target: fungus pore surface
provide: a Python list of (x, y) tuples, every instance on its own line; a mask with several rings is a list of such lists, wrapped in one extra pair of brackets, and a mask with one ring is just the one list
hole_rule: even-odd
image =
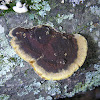
[(73, 74), (84, 62), (87, 54), (87, 42), (85, 38), (81, 35), (77, 34), (72, 35), (72, 34), (63, 33), (63, 34), (57, 31), (51, 27), (49, 26), (43, 25), (39, 25), (41, 26), (36, 26), (30, 29), (20, 28), (22, 27), (15, 28), (10, 31), (10, 33), (9, 33), (12, 38), (11, 40), (11, 44), (14, 49), (18, 55), (26, 61), (29, 62), (34, 69), (35, 71), (38, 75), (46, 80), (59, 80), (67, 78)]

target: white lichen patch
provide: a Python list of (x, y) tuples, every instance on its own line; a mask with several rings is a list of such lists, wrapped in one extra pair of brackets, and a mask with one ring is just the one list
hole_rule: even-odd
[(88, 72), (86, 73), (86, 77), (85, 84), (81, 84), (81, 89), (80, 87), (78, 92), (81, 91), (86, 91), (87, 89), (87, 88), (91, 90), (92, 88), (93, 90), (93, 86), (97, 86), (100, 85), (100, 65), (98, 64), (94, 64), (94, 69), (95, 67), (96, 71)]
[(47, 21), (45, 25), (49, 26), (54, 27), (54, 24), (52, 22), (48, 21), (48, 23)]
[(51, 10), (51, 8), (48, 2), (49, 1), (36, 0), (31, 0), (32, 1), (30, 2), (34, 4), (29, 6), (29, 7), (32, 11), (32, 9), (37, 11), (40, 16), (43, 17), (46, 15), (46, 12)]
[(61, 92), (59, 87), (60, 85), (58, 82), (54, 81), (48, 81), (44, 82), (41, 86), (41, 89), (44, 89), (46, 92), (47, 93), (51, 95), (52, 96), (57, 95), (55, 94), (60, 94)]
[(62, 15), (58, 14), (56, 18), (55, 18), (58, 24), (63, 23), (61, 22), (65, 19), (69, 19), (69, 20), (73, 19), (74, 15), (75, 14), (63, 15), (65, 14)]
[(100, 49), (100, 42), (98, 42), (98, 46)]
[(68, 85), (65, 85), (64, 88), (64, 92), (67, 93), (67, 91)]
[(51, 96), (47, 96), (46, 99), (47, 100), (52, 100), (52, 97)]
[(46, 98), (41, 96), (40, 94), (39, 98), (35, 99), (36, 100), (52, 100), (52, 97), (51, 96), (47, 96)]
[(3, 28), (1, 24), (0, 27), (0, 33), (3, 33), (4, 31), (4, 26)]
[(96, 6), (91, 6), (90, 9), (91, 13), (95, 15), (98, 15), (100, 18), (100, 7)]
[(100, 33), (98, 29), (96, 32), (96, 36), (99, 37), (100, 35)]
[(29, 94), (29, 92), (33, 92), (34, 95), (36, 95), (40, 92), (39, 89), (41, 85), (41, 83), (36, 81), (36, 79), (34, 79), (33, 83), (29, 84), (30, 85), (25, 85), (24, 88), (24, 90), (22, 90), (20, 89), (17, 93), (17, 95), (21, 97), (22, 96)]
[(38, 15), (34, 14), (29, 14), (29, 19), (34, 21), (37, 20), (37, 24), (40, 25), (45, 25), (49, 26), (54, 27), (54, 23), (53, 23), (49, 21), (45, 22), (43, 19), (41, 20)]
[(0, 96), (0, 100), (8, 100), (10, 96), (5, 94), (1, 94)]
[(38, 99), (34, 99), (37, 100), (45, 100), (45, 98), (40, 95)]
[(98, 72), (99, 74), (100, 72), (100, 65), (95, 64), (94, 67)]
[(91, 32), (96, 28), (95, 23), (94, 25), (92, 21), (88, 24), (90, 24), (90, 28), (89, 31)]
[[(87, 89), (92, 90), (94, 86), (99, 86), (100, 84), (100, 65), (98, 64), (94, 64), (94, 69), (95, 67), (96, 71), (88, 72), (86, 73), (86, 77), (84, 85), (82, 82), (77, 83), (74, 88), (73, 91), (69, 92), (67, 91), (68, 85), (66, 85), (64, 86), (64, 90), (65, 96), (70, 97), (74, 96), (75, 94), (81, 92), (85, 92)], [(90, 67), (91, 67), (91, 66), (90, 65)]]
[[(5, 82), (13, 77), (12, 73), (7, 74), (7, 72), (5, 71), (3, 72), (7, 75), (5, 76), (2, 75), (2, 78), (0, 78), (0, 86), (4, 86), (4, 84)], [(2, 74), (1, 72), (0, 74)]]
[(4, 28), (1, 24), (0, 26), (0, 86), (4, 85), (5, 82), (13, 77), (12, 72), (13, 72), (16, 65), (20, 65), (23, 66), (23, 60), (18, 56), (16, 54), (9, 44), (8, 41), (4, 32)]
[(88, 89), (92, 89), (92, 86), (96, 86), (100, 85), (100, 65), (96, 65), (95, 63), (94, 68), (98, 71), (88, 72), (86, 74), (86, 85), (90, 88)]

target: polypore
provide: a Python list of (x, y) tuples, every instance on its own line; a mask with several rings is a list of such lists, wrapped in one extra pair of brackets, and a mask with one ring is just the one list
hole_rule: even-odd
[(87, 53), (87, 42), (85, 38), (82, 35), (78, 34), (69, 34), (65, 33), (61, 34), (61, 33), (57, 31), (53, 28), (49, 26), (41, 25), (42, 26), (38, 25), (40, 26), (36, 26), (30, 29), (20, 28), (22, 27), (15, 28), (10, 31), (10, 36), (12, 37), (11, 42), (11, 44), (14, 49), (18, 55), (26, 61), (29, 62), (34, 69), (35, 71), (38, 75), (46, 80), (61, 80), (69, 77), (70, 76), (81, 67), (85, 60)]

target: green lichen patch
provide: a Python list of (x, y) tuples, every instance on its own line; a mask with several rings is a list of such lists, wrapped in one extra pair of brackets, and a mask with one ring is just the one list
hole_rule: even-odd
[(38, 14), (42, 17), (44, 17), (45, 16), (47, 11), (50, 11), (51, 8), (48, 2), (48, 1), (43, 0), (45, 1), (39, 0), (31, 0), (32, 5), (29, 5), (30, 10), (35, 10), (37, 13)]
[(29, 84), (30, 85), (25, 85), (24, 88), (24, 90), (22, 90), (20, 89), (17, 93), (17, 95), (21, 97), (22, 96), (29, 94), (31, 92), (33, 92), (34, 95), (36, 95), (41, 91), (39, 89), (41, 85), (41, 83), (36, 81), (36, 79), (34, 79), (33, 83)]
[(54, 23), (50, 22), (52, 21), (47, 21), (47, 19), (45, 18), (39, 17), (39, 15), (35, 14), (29, 14), (29, 19), (32, 20), (33, 20), (34, 26), (37, 25), (47, 25), (53, 27), (54, 27)]
[(9, 44), (7, 38), (7, 37), (4, 32), (5, 31), (3, 26), (1, 24), (0, 27), (0, 86), (4, 85), (5, 82), (13, 77), (13, 74), (12, 74), (14, 70), (15, 66), (20, 65), (21, 67), (25, 66), (23, 64), (23, 60), (17, 55), (16, 54)]
[(77, 83), (71, 92), (68, 92), (68, 86), (67, 84), (64, 88), (65, 93), (64, 91), (65, 95), (65, 96), (70, 97), (74, 96), (76, 93), (85, 92), (85, 91), (94, 89), (95, 86), (99, 86), (100, 84), (100, 65), (98, 64), (94, 64), (94, 69), (96, 69), (96, 70), (91, 72), (87, 72), (85, 75), (86, 78), (84, 83), (81, 82)]
[(52, 97), (51, 96), (47, 96), (46, 99), (47, 100), (52, 100)]
[(61, 91), (59, 87), (61, 85), (56, 81), (48, 81), (44, 82), (41, 86), (41, 89), (44, 89), (46, 93), (51, 95), (52, 96), (56, 95), (61, 93)]
[(87, 71), (86, 76), (85, 83), (84, 84), (80, 83), (78, 83), (75, 87), (74, 91), (76, 91), (76, 93), (79, 93), (80, 91), (85, 92), (88, 88), (90, 90), (94, 89), (94, 86), (99, 86), (100, 84), (100, 65), (96, 64), (94, 64), (94, 69), (95, 67), (96, 71), (88, 72)]
[(63, 23), (61, 22), (65, 19), (67, 19), (71, 20), (74, 16), (74, 14), (65, 15), (63, 14), (64, 15), (57, 14), (56, 18), (55, 18), (58, 24)]
[(91, 13), (95, 15), (98, 15), (100, 18), (100, 7), (96, 6), (91, 6), (90, 9)]
[(87, 72), (86, 74), (86, 78), (85, 82), (86, 82), (90, 90), (93, 86), (97, 86), (100, 85), (100, 65), (98, 64), (94, 64), (94, 68), (97, 70), (92, 72)]
[(0, 100), (8, 100), (10, 96), (5, 94), (1, 94), (0, 96)]
[(47, 96), (46, 98), (40, 95), (38, 99), (34, 99), (37, 100), (52, 100), (52, 97), (51, 96)]

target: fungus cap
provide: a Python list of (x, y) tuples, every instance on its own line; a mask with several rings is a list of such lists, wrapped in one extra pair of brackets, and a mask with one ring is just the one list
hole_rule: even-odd
[(62, 34), (49, 26), (43, 25), (39, 26), (36, 26), (30, 29), (25, 29), (20, 27), (12, 29), (9, 34), (12, 38), (11, 40), (11, 44), (14, 49), (18, 55), (26, 61), (29, 62), (34, 69), (35, 71), (40, 77), (45, 79), (46, 80), (61, 80), (69, 77), (77, 70), (81, 67), (85, 60), (87, 53), (87, 42), (85, 38), (82, 35), (78, 34), (73, 34), (75, 35), (64, 33)]
[(19, 8), (23, 6), (21, 2), (19, 0), (16, 4), (16, 8), (17, 7)]
[(13, 10), (18, 13), (24, 13), (28, 11), (27, 7), (26, 7), (24, 3), (22, 6), (21, 2), (18, 1), (16, 4), (17, 5), (13, 7)]
[(2, 5), (0, 5), (0, 9), (3, 10), (8, 10), (8, 7), (4, 4)]

